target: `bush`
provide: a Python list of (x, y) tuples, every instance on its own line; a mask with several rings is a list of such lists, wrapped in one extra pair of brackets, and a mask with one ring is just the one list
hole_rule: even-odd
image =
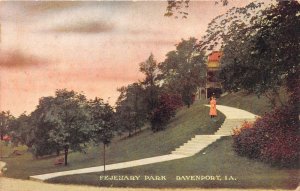
[(300, 137), (298, 124), (299, 124), (298, 114), (296, 106), (291, 105), (278, 108), (271, 112), (265, 114), (262, 118), (258, 118), (254, 123), (244, 122), (240, 129), (234, 129), (233, 133), (233, 137), (234, 141), (233, 146), (234, 150), (241, 156), (246, 156), (250, 158), (255, 158), (268, 163), (279, 166), (292, 166), (299, 163), (300, 147)]
[(259, 142), (262, 142), (257, 140), (261, 139), (261, 133), (255, 129), (253, 127), (253, 123), (252, 123), (245, 121), (239, 129), (235, 129), (234, 132), (233, 136), (234, 138), (234, 142), (233, 146), (235, 151), (242, 156), (246, 156), (250, 158), (257, 158), (260, 154), (260, 147)]
[(299, 148), (300, 143), (299, 139), (299, 135), (294, 135), (290, 133), (282, 133), (277, 135), (276, 136), (275, 134), (274, 139), (270, 140), (268, 144), (261, 150), (261, 159), (266, 162), (274, 165), (281, 166), (285, 166), (287, 167), (292, 166), (299, 165)]
[(165, 93), (161, 95), (160, 96), (158, 101), (159, 103), (158, 105), (151, 114), (150, 119), (152, 131), (154, 132), (158, 131), (166, 129), (165, 128), (165, 126), (170, 119), (176, 115), (176, 110), (183, 104), (182, 101), (181, 96), (176, 94), (169, 94)]

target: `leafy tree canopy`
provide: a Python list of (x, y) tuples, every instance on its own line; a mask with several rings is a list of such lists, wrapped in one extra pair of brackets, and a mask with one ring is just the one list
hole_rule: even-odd
[[(182, 19), (186, 19), (188, 15), (188, 11), (190, 0), (168, 0), (168, 4), (166, 8), (166, 11), (165, 16), (169, 17), (174, 16), (174, 18), (178, 19), (180, 15)], [(223, 4), (223, 6), (226, 6), (228, 4), (228, 0), (219, 0), (215, 1), (215, 4), (218, 4), (219, 2)]]
[(131, 84), (126, 87), (119, 88), (120, 95), (117, 101), (116, 114), (118, 125), (119, 126), (121, 131), (124, 130), (128, 131), (130, 136), (134, 129), (135, 133), (139, 128), (141, 130), (142, 126), (145, 124), (147, 115), (147, 108), (146, 102), (145, 91), (141, 84), (139, 83), (135, 83)]
[[(192, 104), (192, 97), (196, 91), (198, 86), (204, 86), (205, 80), (205, 74), (206, 68), (205, 61), (205, 57), (203, 52), (196, 52), (197, 38), (191, 38), (187, 40), (182, 39), (182, 41), (176, 46), (176, 50), (168, 52), (165, 61), (159, 64), (159, 68), (161, 72), (160, 77), (163, 83), (163, 86), (166, 91), (181, 95), (184, 103), (188, 106)], [(179, 83), (182, 86), (178, 86)]]
[[(252, 25), (244, 28), (232, 35), (232, 39), (227, 41), (227, 44), (224, 48), (224, 55), (222, 59), (222, 63), (223, 67), (220, 75), (224, 82), (224, 87), (228, 90), (236, 91), (240, 89), (245, 89), (252, 93), (259, 95), (266, 93), (270, 90), (276, 94), (279, 87), (283, 85), (288, 87), (294, 84), (299, 84), (299, 67), (300, 57), (299, 53), (300, 47), (300, 29), (296, 26), (300, 26), (300, 4), (296, 1), (283, 1), (263, 11), (261, 17), (255, 17), (251, 19)], [(293, 92), (293, 88), (290, 88), (290, 92)]]
[(114, 117), (114, 113), (113, 109), (108, 103), (104, 103), (102, 99), (96, 97), (95, 99), (88, 102), (90, 115), (91, 116), (90, 120), (91, 126), (90, 138), (96, 143), (102, 142), (105, 145), (109, 144), (114, 135), (115, 128), (115, 124), (113, 119)]

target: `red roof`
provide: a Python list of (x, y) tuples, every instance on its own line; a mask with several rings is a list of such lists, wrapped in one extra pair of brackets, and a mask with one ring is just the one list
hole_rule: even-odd
[(11, 137), (7, 135), (6, 134), (3, 138), (4, 141), (10, 141), (11, 139)]
[(222, 52), (220, 51), (215, 51), (211, 53), (208, 57), (208, 61), (219, 61), (222, 55)]

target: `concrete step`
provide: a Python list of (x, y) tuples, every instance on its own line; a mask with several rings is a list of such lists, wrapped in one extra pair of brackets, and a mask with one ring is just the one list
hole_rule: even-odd
[(234, 130), (230, 129), (221, 129), (216, 132), (232, 132)]
[(191, 146), (181, 146), (175, 149), (199, 149), (197, 150), (201, 149), (207, 145), (210, 145), (212, 143), (209, 143), (205, 144), (194, 146), (195, 145)]
[(199, 138), (199, 137), (191, 139), (190, 141), (198, 141), (196, 142), (201, 141), (212, 141), (217, 139), (221, 137), (217, 136), (215, 137), (205, 137)]
[(198, 147), (202, 145), (211, 144), (209, 143), (214, 142), (212, 141), (210, 142), (196, 143), (197, 144), (193, 143), (187, 143), (183, 145), (179, 146), (182, 147)]
[(199, 152), (217, 140), (223, 136), (217, 135), (196, 135), (196, 136), (186, 143), (185, 143), (178, 148), (176, 148), (173, 152), (172, 150), (172, 154), (179, 154), (189, 156), (191, 156)]
[(232, 132), (234, 130), (229, 129), (231, 130), (227, 129), (223, 129), (216, 131), (219, 132)]
[(194, 140), (190, 141), (187, 143), (185, 144), (199, 144), (208, 143), (216, 140), (218, 139), (210, 139), (208, 140)]
[(173, 151), (172, 154), (179, 155), (191, 156), (195, 154), (197, 153), (191, 152), (185, 152), (177, 151)]
[(212, 135), (197, 135), (193, 138), (216, 138), (220, 136)]
[(177, 150), (175, 151), (180, 150), (187, 150), (191, 151), (194, 150), (195, 151), (200, 150), (206, 147), (207, 146), (209, 145), (203, 145), (201, 146), (200, 146), (196, 148), (192, 147), (193, 148), (189, 147), (180, 147), (174, 150)]
[(186, 143), (202, 143), (214, 141), (220, 138), (210, 138), (208, 139), (202, 139), (200, 140), (194, 139)]
[(216, 132), (233, 132), (233, 130), (222, 129), (218, 131)]
[(216, 133), (217, 135), (226, 136), (231, 136), (233, 134), (227, 133)]

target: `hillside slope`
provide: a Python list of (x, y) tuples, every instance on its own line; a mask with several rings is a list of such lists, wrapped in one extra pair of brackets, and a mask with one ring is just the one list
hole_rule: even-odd
[[(225, 116), (220, 112), (216, 123), (212, 122), (208, 116), (209, 108), (204, 106), (203, 107), (204, 101), (198, 101), (189, 108), (182, 108), (172, 120), (164, 131), (153, 133), (149, 128), (132, 137), (125, 139), (118, 139), (117, 137), (107, 149), (106, 156), (106, 164), (110, 164), (155, 156), (167, 154), (190, 139), (195, 135), (207, 134), (211, 134), (216, 131), (225, 118)], [(8, 170), (4, 175), (8, 177), (27, 179), (29, 175), (34, 175), (81, 168), (102, 165), (103, 163), (103, 146), (101, 145), (97, 147), (90, 147), (87, 152), (87, 154), (79, 153), (70, 153), (68, 166), (55, 166), (54, 164), (55, 157), (51, 157), (40, 159), (33, 159), (30, 153), (26, 153), (20, 156), (17, 156), (1, 159), (6, 162)]]
[[(242, 190), (256, 188), (260, 190), (269, 189), (277, 190), (290, 189), (296, 189), (300, 180), (300, 169), (272, 167), (268, 164), (262, 162), (237, 155), (231, 146), (233, 141), (230, 136), (219, 140), (192, 157), (165, 162), (161, 163), (135, 167), (131, 168), (109, 171), (104, 174), (104, 172), (75, 175), (60, 177), (48, 180), (48, 182), (56, 183), (90, 185), (105, 187), (135, 187), (139, 188), (143, 187), (152, 188), (208, 188), (212, 189), (221, 188), (233, 188)], [(249, 95), (245, 96), (242, 92), (225, 96), (218, 100), (218, 104), (228, 105), (250, 110), (260, 115), (269, 110), (267, 100), (263, 98), (259, 99), (254, 95)], [(117, 176), (122, 175), (133, 176), (137, 175), (144, 176), (154, 175), (165, 176), (166, 181), (147, 181), (143, 180), (139, 181), (99, 181), (99, 177), (104, 175), (109, 176)], [(208, 177), (208, 179), (199, 181), (185, 180), (182, 177), (188, 177), (190, 176), (201, 176)], [(209, 179), (209, 177), (214, 177), (217, 175), (224, 178), (220, 180)], [(235, 177), (229, 181), (225, 179), (230, 176)], [(176, 178), (181, 177), (181, 181)]]
[[(227, 95), (218, 99), (217, 100), (217, 104), (229, 106), (245, 110), (258, 115), (262, 115), (266, 112), (270, 111), (272, 108), (269, 101), (265, 96), (261, 96), (259, 97), (255, 95), (251, 94), (246, 94), (246, 93), (241, 91), (241, 92), (227, 94)], [(280, 92), (280, 96), (283, 102), (287, 102), (287, 97), (286, 93), (282, 90)]]

